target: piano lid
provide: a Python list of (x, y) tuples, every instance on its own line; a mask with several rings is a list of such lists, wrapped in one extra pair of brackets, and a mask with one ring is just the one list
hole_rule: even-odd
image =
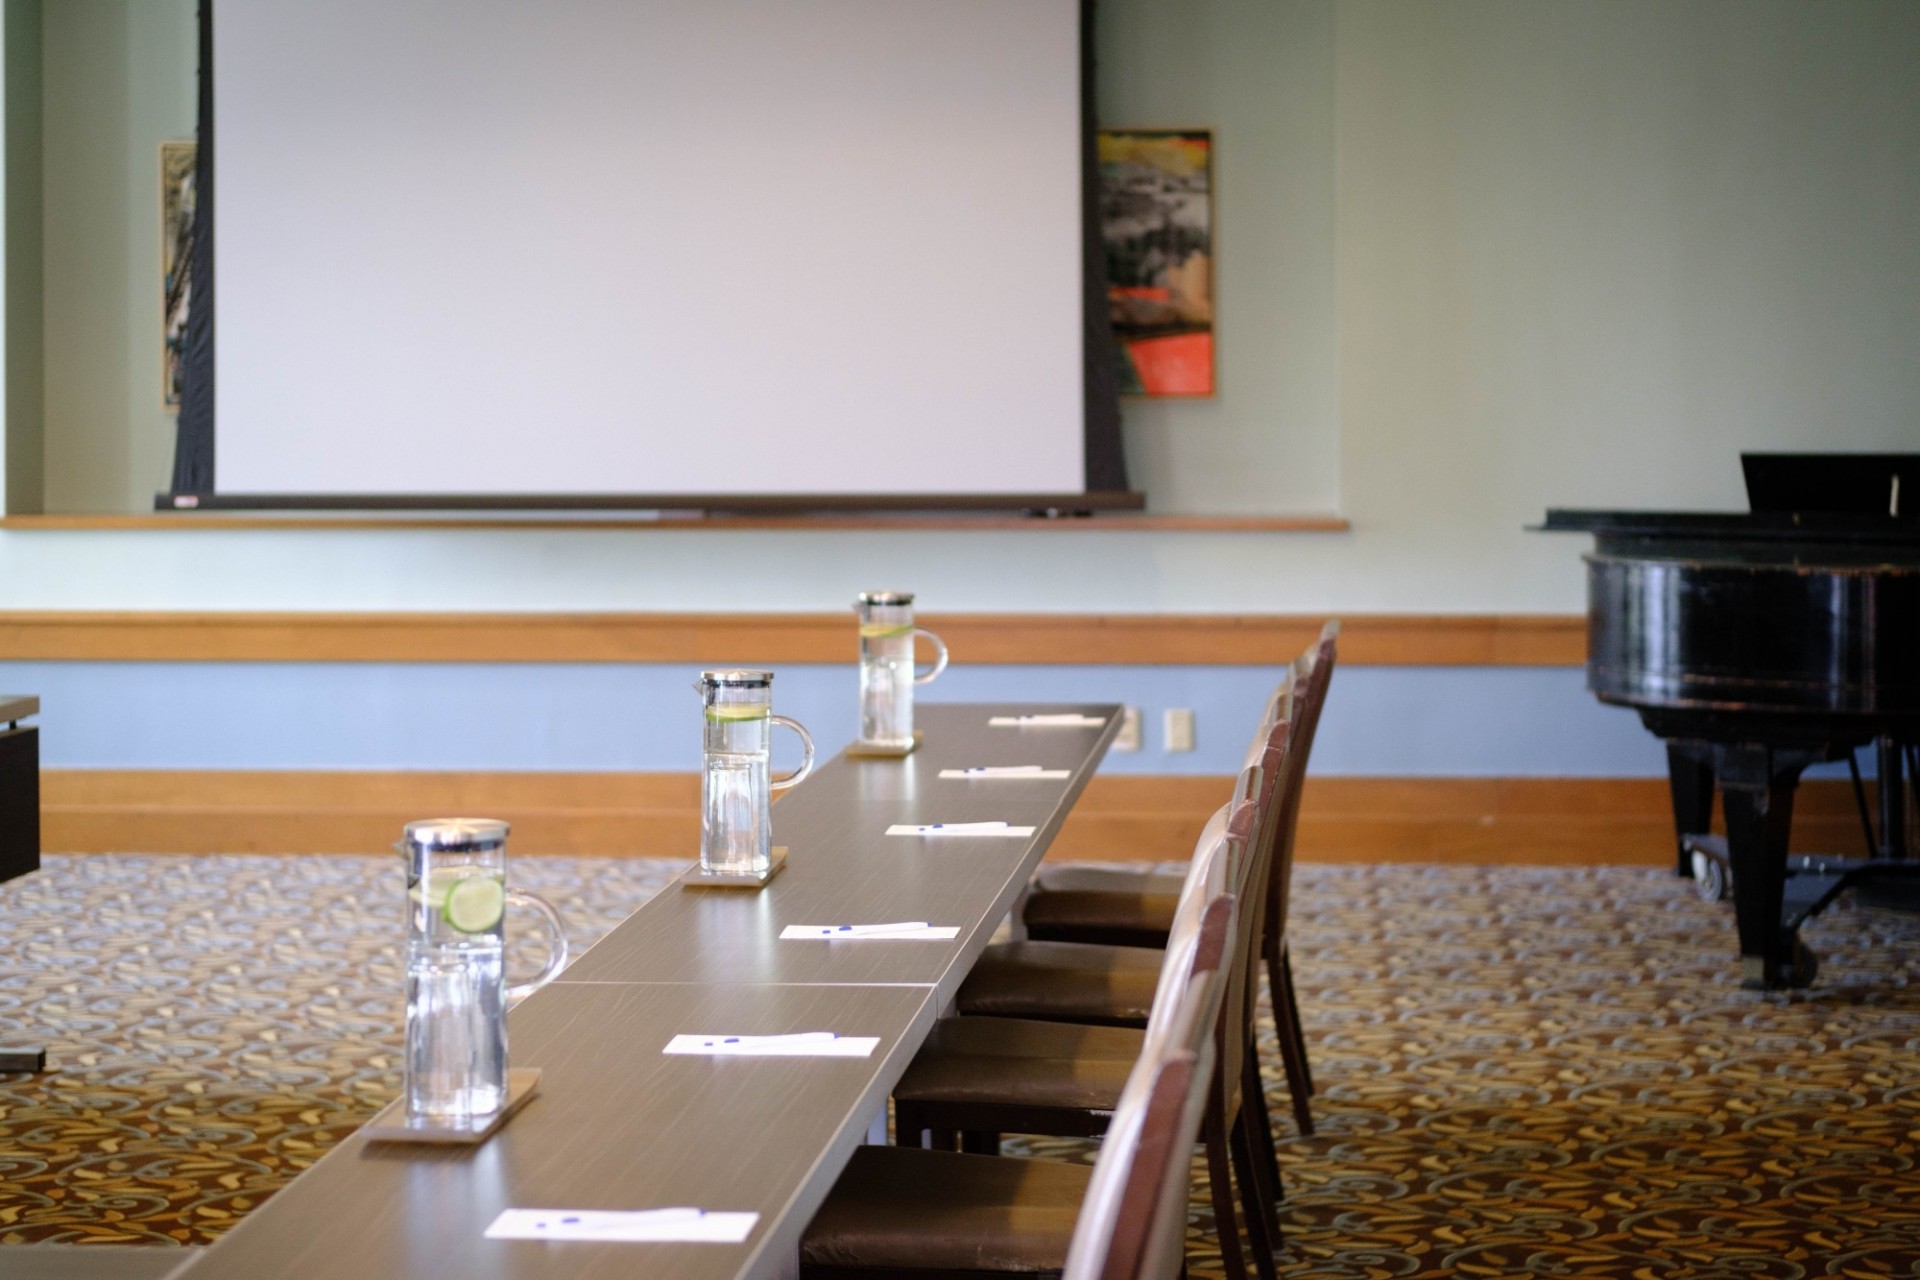
[(1551, 509), (1535, 531), (1592, 533), (1604, 544), (1634, 540), (1690, 543), (1800, 544), (1812, 547), (1901, 548), (1920, 545), (1920, 454), (1803, 454), (1746, 452), (1740, 455), (1752, 512), (1663, 512), (1628, 510)]
[(1854, 515), (1829, 512), (1670, 512), (1573, 509), (1550, 509), (1535, 531), (1591, 533), (1603, 539), (1667, 539), (1692, 543), (1792, 543), (1810, 546), (1920, 548), (1920, 518)]

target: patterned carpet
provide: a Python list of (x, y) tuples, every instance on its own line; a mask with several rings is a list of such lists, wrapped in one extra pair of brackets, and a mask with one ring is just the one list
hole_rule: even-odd
[[(1801, 995), (1757, 995), (1738, 988), (1730, 907), (1697, 901), (1686, 884), (1649, 869), (1301, 867), (1293, 944), (1317, 1082), (1318, 1137), (1281, 1136), (1287, 1187), (1285, 1276), (1338, 1278), (1512, 1275), (1671, 1278), (1920, 1277), (1920, 918), (1839, 905), (1803, 932), (1824, 963), (1817, 985)], [(51, 857), (42, 873), (0, 887), (0, 923), (14, 940), (0, 957), (0, 1041), (45, 1041), (59, 1069), (42, 1076), (0, 1075), (0, 1242), (207, 1243), (396, 1093), (400, 979), (387, 858)], [(583, 947), (665, 882), (676, 867), (646, 860), (520, 859), (515, 882), (557, 901)], [(1204, 1185), (1196, 1185), (1190, 1250), (1196, 1276), (1219, 1275)], [(1088, 1144), (1012, 1140), (1010, 1148), (1087, 1159)], [(1290, 1114), (1276, 1075), (1270, 1086), (1277, 1123)]]

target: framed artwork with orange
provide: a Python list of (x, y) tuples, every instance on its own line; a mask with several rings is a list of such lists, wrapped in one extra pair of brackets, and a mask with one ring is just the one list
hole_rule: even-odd
[(1106, 263), (1109, 309), (1115, 334), (1120, 394), (1154, 397), (1205, 397), (1215, 394), (1212, 184), (1213, 140), (1211, 129), (1102, 130), (1098, 136), (1102, 236)]

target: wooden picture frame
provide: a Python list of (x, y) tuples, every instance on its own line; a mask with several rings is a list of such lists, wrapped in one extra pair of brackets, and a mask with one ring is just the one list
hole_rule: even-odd
[(1100, 184), (1101, 231), (1107, 269), (1109, 306), (1116, 338), (1116, 369), (1121, 395), (1154, 398), (1206, 398), (1216, 394), (1215, 319), (1214, 134), (1212, 129), (1101, 129), (1097, 138)]

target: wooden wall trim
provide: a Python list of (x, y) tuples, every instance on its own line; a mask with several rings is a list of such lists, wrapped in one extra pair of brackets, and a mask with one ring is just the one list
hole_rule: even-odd
[[(239, 772), (47, 770), (43, 774), (43, 841), (48, 852), (257, 853), (384, 853), (411, 819), (454, 814), (482, 814), (512, 821), (515, 853), (692, 857), (698, 842), (698, 780), (693, 774)], [(1297, 856), (1306, 861), (1668, 865), (1672, 856), (1670, 813), (1664, 779), (1310, 778), (1304, 796)], [(1228, 777), (1108, 775), (1094, 778), (1048, 855), (1057, 859), (1153, 861), (1184, 857), (1206, 818), (1231, 790)], [(1845, 782), (1805, 783), (1797, 795), (1794, 848), (1859, 853), (1862, 843), (1850, 791)]]
[[(96, 612), (0, 611), (0, 661), (112, 661), (517, 663), (522, 662), (841, 663), (853, 661), (855, 641), (850, 612), (774, 614), (582, 613)], [(1319, 631), (1322, 615), (933, 614), (922, 620), (949, 643), (957, 661), (975, 665), (1278, 665), (1308, 647)], [(1586, 623), (1580, 615), (1363, 615), (1342, 616), (1341, 661), (1353, 665), (1472, 666), (1565, 666), (1585, 663)]]
[(584, 516), (556, 513), (507, 518), (486, 515), (226, 513), (167, 512), (147, 514), (25, 514), (0, 517), (0, 529), (22, 532), (87, 532), (370, 531), (443, 532), (447, 530), (685, 532), (743, 531), (814, 532), (1029, 532), (1043, 534), (1135, 532), (1274, 533), (1342, 533), (1350, 531), (1350, 521), (1332, 512), (1267, 515), (1162, 515), (1103, 513), (1075, 517), (1049, 518), (1009, 514), (895, 513), (716, 515), (674, 512), (654, 517)]

